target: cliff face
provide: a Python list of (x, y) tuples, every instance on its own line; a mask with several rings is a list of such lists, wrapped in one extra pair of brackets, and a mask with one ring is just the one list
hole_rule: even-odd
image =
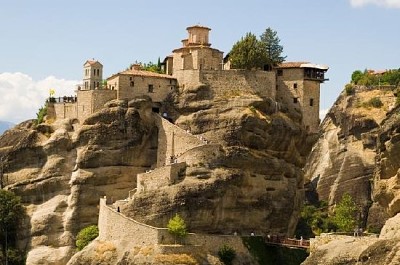
[(121, 200), (136, 183), (135, 173), (146, 171), (156, 160), (156, 140), (155, 127), (141, 118), (136, 107), (128, 108), (127, 104), (110, 104), (103, 111), (92, 116), (81, 126), (74, 124), (69, 120), (59, 121), (51, 125), (40, 125), (35, 129), (30, 121), (22, 124), (2, 135), (0, 139), (0, 156), (5, 165), (3, 185), (20, 196), (27, 209), (30, 220), (26, 220), (20, 235), (20, 247), (30, 250), (28, 255), (27, 264), (65, 264), (75, 251), (74, 239), (78, 231), (86, 225), (97, 223), (99, 197), (106, 195)]
[[(275, 102), (252, 95), (245, 97), (228, 96), (216, 101), (209, 86), (198, 86), (174, 95), (171, 99), (166, 111), (171, 119), (180, 127), (208, 143), (203, 147), (195, 148), (190, 152), (180, 155), (179, 159), (186, 163), (185, 169), (174, 184), (135, 194), (135, 198), (121, 209), (124, 214), (144, 223), (165, 228), (169, 218), (178, 212), (184, 217), (190, 231), (223, 234), (236, 232), (247, 235), (253, 232), (260, 234), (291, 234), (294, 230), (300, 205), (304, 198), (302, 169), (313, 142), (299, 124), (278, 110)], [(113, 201), (127, 198), (129, 191), (137, 186), (137, 174), (157, 167), (157, 156), (160, 146), (158, 141), (161, 131), (151, 110), (151, 103), (147, 100), (134, 100), (128, 103), (124, 101), (110, 101), (101, 111), (91, 116), (80, 125), (71, 120), (57, 121), (53, 124), (42, 124), (35, 128), (31, 121), (22, 124), (0, 136), (0, 157), (5, 169), (4, 186), (19, 195), (26, 206), (29, 218), (20, 234), (20, 247), (29, 250), (27, 264), (66, 264), (75, 251), (74, 238), (79, 230), (88, 225), (97, 223), (99, 198), (105, 196)], [(114, 257), (110, 263), (116, 262)]]
[(179, 183), (146, 193), (138, 193), (131, 205), (122, 209), (130, 217), (155, 226), (163, 227), (175, 213), (179, 212), (187, 222), (191, 231), (224, 234), (238, 233), (248, 235), (252, 232), (259, 234), (293, 234), (297, 220), (297, 214), (303, 199), (303, 175), (301, 170), (312, 144), (301, 127), (283, 113), (277, 112), (274, 102), (253, 95), (248, 97), (232, 97), (216, 102), (210, 95), (210, 88), (206, 86), (199, 86), (183, 91), (177, 95), (166, 112), (181, 128), (207, 141), (208, 145), (193, 151), (186, 160), (187, 167)]
[[(396, 183), (398, 179), (397, 171), (400, 167), (399, 158), (398, 130), (399, 121), (398, 110), (395, 106), (396, 98), (391, 88), (369, 88), (357, 87), (354, 94), (348, 95), (343, 92), (332, 107), (321, 125), (322, 130), (321, 135), (308, 160), (305, 170), (305, 177), (309, 191), (316, 194), (320, 200), (328, 201), (329, 205), (333, 205), (339, 201), (344, 193), (349, 193), (357, 203), (363, 219), (365, 227), (381, 228), (385, 220), (398, 212), (396, 200), (397, 190)], [(377, 108), (367, 105), (372, 98), (379, 98), (383, 105)]]

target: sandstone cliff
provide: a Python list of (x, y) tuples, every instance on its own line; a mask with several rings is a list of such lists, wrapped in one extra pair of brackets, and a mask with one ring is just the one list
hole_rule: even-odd
[[(190, 231), (219, 234), (231, 234), (235, 232), (248, 236), (252, 231), (258, 234), (292, 234), (297, 221), (298, 212), (304, 198), (302, 169), (314, 141), (298, 123), (292, 120), (289, 113), (280, 112), (274, 101), (254, 95), (226, 95), (215, 99), (209, 86), (199, 85), (172, 95), (165, 108), (171, 120), (182, 129), (206, 143), (186, 153), (177, 154), (187, 165), (173, 184), (147, 191), (137, 192), (132, 200), (121, 209), (125, 215), (150, 225), (165, 227), (168, 220), (177, 211), (185, 218)], [(29, 219), (20, 234), (20, 247), (29, 250), (27, 264), (65, 264), (75, 252), (74, 239), (78, 231), (85, 226), (98, 223), (98, 198), (105, 196), (113, 201), (128, 198), (129, 191), (137, 187), (137, 174), (159, 167), (157, 159), (161, 146), (159, 135), (163, 129), (159, 127), (156, 114), (151, 112), (151, 101), (141, 99), (130, 101), (113, 101), (106, 104), (105, 108), (86, 119), (81, 125), (72, 120), (63, 120), (35, 127), (32, 121), (26, 122), (0, 136), (0, 158), (4, 163), (5, 173), (4, 186), (21, 196), (28, 210)], [(133, 259), (141, 250), (123, 253), (129, 256), (122, 258), (114, 253), (119, 246), (112, 242), (96, 242), (90, 248), (74, 257), (69, 264), (84, 264), (94, 253), (106, 255), (104, 264), (115, 264), (119, 261)], [(210, 264), (218, 264), (214, 257), (208, 257), (206, 252), (202, 256)], [(139, 264), (145, 264), (149, 261), (144, 259)]]
[(397, 214), (396, 216), (388, 220), (380, 233), (379, 237), (373, 236), (365, 236), (359, 237), (331, 235), (324, 235), (316, 238), (315, 248), (311, 250), (311, 254), (302, 265), (338, 265), (342, 264), (353, 265), (393, 265), (400, 264), (400, 236), (398, 232), (400, 228), (400, 214)]
[[(344, 193), (349, 193), (355, 200), (359, 208), (363, 222), (363, 227), (375, 230), (381, 228), (387, 219), (399, 212), (398, 197), (398, 187), (397, 183), (399, 178), (398, 170), (400, 166), (400, 145), (398, 141), (400, 117), (398, 115), (399, 107), (395, 107), (396, 91), (391, 88), (376, 88), (356, 87), (355, 91), (349, 95), (344, 92), (338, 98), (321, 125), (321, 135), (308, 160), (305, 170), (305, 177), (310, 193), (316, 193), (319, 199), (326, 201), (332, 206), (339, 201)], [(383, 105), (377, 108), (368, 105), (372, 98), (379, 98)]]

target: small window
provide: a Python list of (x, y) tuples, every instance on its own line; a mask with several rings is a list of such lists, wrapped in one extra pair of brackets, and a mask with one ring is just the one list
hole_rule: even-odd
[(276, 85), (276, 90), (278, 90), (278, 85)]
[(129, 80), (132, 81), (133, 79), (133, 77), (129, 77)]
[(133, 87), (134, 87), (134, 81), (130, 81), (130, 86)]
[(149, 86), (148, 84), (148, 91), (149, 93), (153, 93), (154, 91), (154, 87), (151, 83)]
[(97, 71), (97, 76), (100, 76), (100, 73), (98, 68)]
[(313, 103), (313, 98), (311, 98), (310, 101), (310, 106), (314, 106), (313, 105), (314, 101)]
[(298, 103), (298, 98), (293, 98), (293, 103)]
[(96, 73), (96, 69), (93, 69), (93, 74), (95, 77)]
[(294, 83), (293, 88), (296, 89), (297, 89), (298, 85), (297, 87), (297, 83)]
[(283, 70), (279, 69), (277, 71), (277, 75), (279, 76), (283, 76)]

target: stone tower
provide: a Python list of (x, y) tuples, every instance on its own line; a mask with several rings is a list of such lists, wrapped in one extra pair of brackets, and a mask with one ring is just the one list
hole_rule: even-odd
[(84, 70), (83, 85), (82, 89), (85, 90), (89, 90), (100, 89), (102, 88), (102, 84), (103, 78), (102, 80), (103, 65), (99, 62), (96, 60), (87, 60), (84, 65)]
[(317, 133), (320, 121), (319, 119), (320, 99), (320, 84), (327, 80), (324, 75), (329, 68), (326, 66), (308, 63), (306, 62), (284, 62), (276, 68), (277, 86), (276, 100), (285, 104), (294, 113), (298, 112), (300, 117), (301, 115), (302, 122), (306, 129), (311, 133)]
[(223, 52), (216, 49), (210, 48), (211, 44), (209, 42), (209, 34), (210, 28), (198, 25), (187, 27), (188, 34), (188, 38), (183, 40), (182, 41), (182, 47), (174, 50), (173, 53), (173, 75), (175, 75), (178, 71), (183, 70), (221, 70), (222, 68)]

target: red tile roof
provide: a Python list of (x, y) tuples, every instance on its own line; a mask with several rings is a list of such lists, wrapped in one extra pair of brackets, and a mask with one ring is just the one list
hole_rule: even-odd
[(93, 65), (97, 63), (101, 65), (102, 65), (99, 61), (95, 60), (87, 60), (84, 64), (84, 65), (89, 64), (89, 65)]
[(188, 30), (194, 28), (201, 28), (209, 30), (212, 30), (210, 28), (200, 25), (193, 25), (195, 26), (190, 26), (186, 28)]
[(106, 79), (110, 79), (118, 75), (131, 75), (145, 77), (151, 77), (162, 78), (175, 79), (177, 78), (170, 76), (172, 75), (161, 74), (149, 71), (139, 70), (135, 70), (129, 69), (113, 75)]
[(276, 67), (279, 68), (300, 68), (302, 64), (307, 64), (310, 62), (284, 62), (280, 64)]

